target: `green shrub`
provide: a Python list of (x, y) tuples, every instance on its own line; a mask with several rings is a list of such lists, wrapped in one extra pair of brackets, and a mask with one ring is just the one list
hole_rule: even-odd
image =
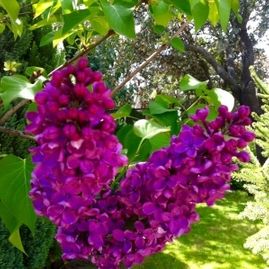
[(0, 268), (3, 269), (23, 269), (25, 268), (23, 262), (23, 257), (22, 253), (10, 244), (8, 240), (9, 234), (8, 230), (6, 229), (0, 218)]

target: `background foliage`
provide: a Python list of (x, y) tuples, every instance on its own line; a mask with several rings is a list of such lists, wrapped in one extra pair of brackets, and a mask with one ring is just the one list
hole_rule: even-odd
[[(0, 156), (0, 167), (1, 171), (0, 180), (0, 215), (2, 219), (3, 247), (14, 259), (1, 258), (4, 262), (17, 262), (17, 267), (36, 268), (41, 267), (50, 247), (53, 228), (42, 220), (36, 222), (28, 197), (30, 174), (28, 148), (35, 143), (24, 136), (23, 130), (25, 125), (24, 112), (35, 109), (32, 101), (35, 93), (42, 88), (43, 83), (49, 78), (50, 72), (79, 54), (88, 53), (92, 67), (102, 71), (109, 86), (113, 89), (117, 89), (115, 96), (118, 108), (113, 114), (118, 123), (117, 133), (131, 164), (146, 160), (153, 151), (168, 144), (171, 136), (178, 133), (182, 124), (188, 122), (188, 117), (198, 108), (209, 105), (212, 112), (210, 117), (215, 118), (217, 106), (221, 103), (231, 106), (233, 103), (249, 105), (256, 114), (262, 114), (260, 101), (256, 94), (256, 88), (249, 69), (252, 64), (263, 79), (268, 75), (268, 65), (264, 50), (258, 46), (258, 42), (265, 34), (268, 27), (268, 1), (256, 0), (239, 1), (235, 0), (224, 1), (190, 0), (179, 1), (175, 0), (146, 1), (130, 0), (99, 1), (95, 0), (71, 1), (67, 0), (45, 1), (32, 1), (0, 0)], [(253, 149), (254, 163), (243, 171), (240, 177), (251, 181), (251, 188), (259, 188), (258, 195), (252, 191), (256, 199), (266, 199), (260, 196), (261, 192), (265, 193), (257, 182), (266, 180), (261, 174), (266, 165), (258, 147)], [(267, 122), (267, 115), (255, 118), (261, 123), (254, 126), (264, 134)], [(27, 243), (37, 239), (32, 245), (40, 245), (40, 253), (33, 254), (41, 263), (31, 260), (34, 249)], [(154, 60), (150, 62), (134, 76), (131, 73), (155, 53)], [(264, 247), (255, 252), (261, 252), (267, 248), (268, 241), (263, 241), (269, 234), (263, 234), (260, 245)], [(28, 254), (29, 258), (8, 245), (7, 238), (18, 248)], [(265, 150), (267, 146), (267, 141), (258, 140), (258, 145)], [(47, 239), (42, 246), (37, 242), (47, 233)], [(98, 46), (90, 50), (92, 44), (98, 43), (100, 37), (105, 39)], [(40, 235), (34, 233), (35, 226), (40, 227)], [(253, 178), (249, 179), (254, 168), (258, 171)], [(22, 208), (28, 208), (29, 214), (22, 214)], [(10, 185), (10, 178), (15, 183)], [(250, 242), (247, 247), (253, 248)], [(16, 174), (12, 170), (16, 166)], [(183, 26), (183, 32), (178, 30)]]

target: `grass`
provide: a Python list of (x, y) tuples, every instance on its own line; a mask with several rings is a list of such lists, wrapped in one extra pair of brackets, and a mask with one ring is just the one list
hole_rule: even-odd
[(241, 212), (249, 198), (246, 193), (236, 191), (228, 193), (225, 198), (212, 207), (208, 207), (201, 205), (198, 209), (201, 219), (198, 223), (194, 224), (191, 233), (181, 237), (172, 244), (168, 245), (164, 253), (158, 254), (149, 259), (141, 266), (134, 268), (145, 269), (262, 269), (266, 268), (265, 262), (259, 256), (253, 255), (249, 250), (244, 249), (243, 245), (247, 237), (252, 234), (257, 230), (257, 226), (251, 222), (238, 219), (238, 213)]

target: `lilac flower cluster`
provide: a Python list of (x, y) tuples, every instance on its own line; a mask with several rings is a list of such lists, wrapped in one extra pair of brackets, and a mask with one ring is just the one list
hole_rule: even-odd
[[(33, 174), (31, 196), (37, 213), (50, 218), (58, 227), (56, 238), (62, 247), (64, 259), (90, 259), (99, 269), (118, 269), (123, 265), (128, 268), (143, 261), (145, 257), (162, 250), (167, 242), (171, 242), (175, 238), (190, 231), (191, 224), (200, 218), (196, 210), (196, 203), (206, 203), (211, 206), (219, 199), (223, 197), (231, 179), (231, 173), (238, 168), (233, 162), (233, 156), (244, 162), (249, 161), (249, 155), (243, 150), (254, 138), (254, 134), (245, 128), (251, 123), (249, 117), (250, 109), (242, 105), (237, 112), (232, 113), (224, 106), (220, 106), (217, 118), (210, 122), (206, 121), (209, 112), (207, 108), (198, 110), (192, 118), (194, 122), (193, 126), (183, 126), (179, 135), (172, 138), (169, 146), (153, 153), (147, 162), (138, 164), (129, 170), (116, 191), (110, 190), (110, 184), (119, 167), (125, 165), (126, 159), (120, 154), (121, 146), (114, 135), (115, 123), (105, 110), (113, 107), (113, 102), (110, 97), (110, 92), (101, 81), (100, 74), (89, 69), (85, 60), (81, 59), (76, 67), (70, 66), (54, 74), (51, 82), (47, 84), (44, 90), (36, 96), (39, 112), (28, 114), (29, 123), (27, 130), (36, 135), (38, 146), (32, 150), (33, 160), (37, 164)], [(92, 92), (87, 88), (93, 83)], [(72, 78), (77, 81), (72, 83)]]
[(171, 242), (174, 238), (186, 233), (190, 230), (191, 224), (200, 218), (195, 208), (197, 203), (206, 203), (212, 206), (215, 201), (223, 197), (231, 179), (231, 173), (237, 169), (236, 165), (232, 163), (232, 158), (236, 157), (243, 162), (249, 161), (248, 153), (242, 150), (256, 136), (245, 128), (251, 123), (249, 117), (250, 111), (248, 107), (243, 106), (235, 113), (229, 113), (227, 107), (220, 106), (218, 117), (213, 121), (207, 123), (206, 119), (209, 112), (207, 108), (199, 110), (192, 118), (196, 123), (192, 127), (184, 125), (179, 136), (172, 138), (170, 146), (154, 152), (147, 162), (138, 164), (127, 172), (126, 176), (121, 182), (119, 190), (114, 194), (109, 191), (105, 192), (92, 207), (88, 216), (83, 219), (80, 226), (73, 226), (72, 230), (62, 229), (58, 231), (57, 238), (63, 247), (65, 258), (86, 258), (89, 254), (92, 262), (102, 269), (120, 268), (121, 263), (129, 269), (133, 264), (139, 264), (148, 256), (162, 250), (167, 242)]
[(114, 108), (114, 102), (111, 97), (111, 93), (102, 80), (102, 74), (91, 70), (88, 66), (87, 58), (81, 58), (75, 66), (70, 65), (63, 69), (53, 73), (51, 81), (47, 83), (43, 90), (35, 95), (38, 111), (28, 113), (27, 118), (30, 122), (26, 128), (27, 132), (35, 135), (38, 146), (31, 149), (33, 160), (36, 166), (32, 174), (32, 188), (30, 194), (37, 214), (48, 217), (51, 221), (60, 227), (67, 227), (78, 222), (80, 216), (94, 201), (97, 194), (103, 189), (108, 188), (117, 172), (118, 168), (126, 164), (128, 159), (120, 153), (122, 147), (114, 133), (116, 124), (112, 116), (108, 114), (107, 110)]

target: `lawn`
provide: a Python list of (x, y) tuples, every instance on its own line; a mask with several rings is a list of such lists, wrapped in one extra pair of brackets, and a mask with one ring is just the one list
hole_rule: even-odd
[(249, 198), (246, 193), (236, 191), (228, 193), (225, 198), (212, 207), (199, 206), (198, 210), (200, 214), (201, 220), (193, 226), (192, 231), (187, 235), (183, 236), (167, 247), (164, 253), (156, 255), (145, 262), (143, 266), (135, 267), (141, 269), (265, 269), (266, 265), (260, 257), (254, 255), (248, 250), (244, 249), (243, 245), (246, 238), (257, 230), (256, 224), (238, 219), (238, 213), (242, 211), (246, 202)]

